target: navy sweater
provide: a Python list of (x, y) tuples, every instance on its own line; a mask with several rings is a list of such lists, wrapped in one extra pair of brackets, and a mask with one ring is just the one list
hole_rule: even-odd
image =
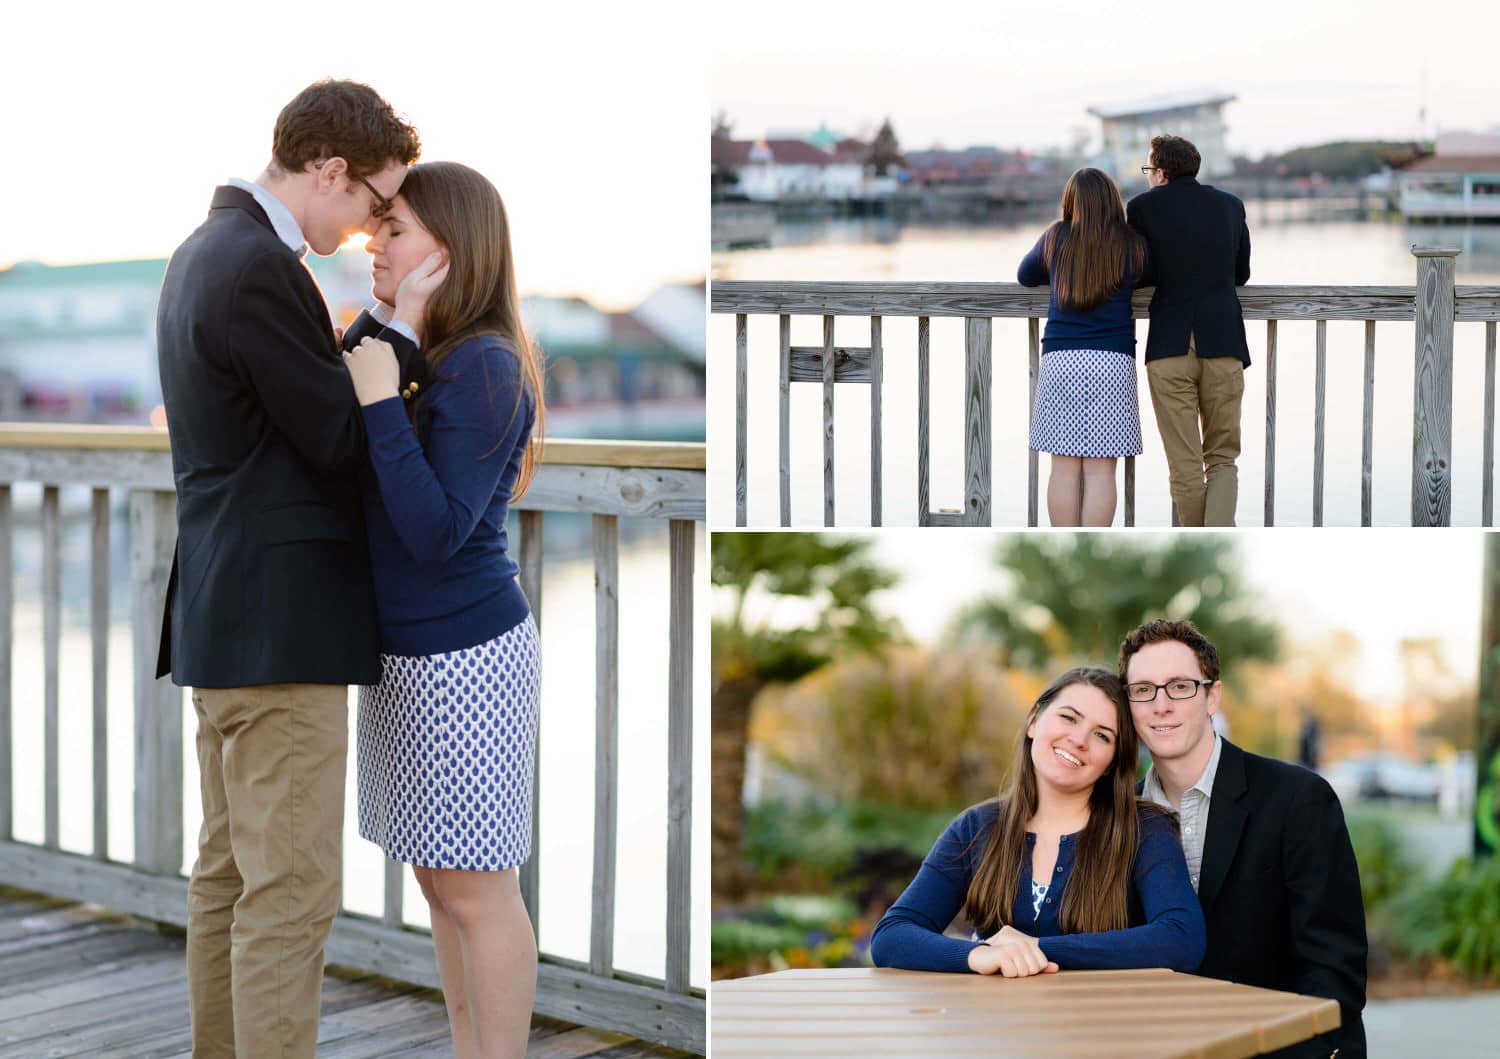
[[(1129, 928), (1089, 934), (1063, 934), (1058, 919), (1064, 889), (1071, 874), (1078, 835), (1062, 835), (1057, 863), (1039, 916), (1033, 911), (1031, 857), (1035, 836), (1029, 833), (1011, 924), (1017, 929), (1039, 939), (1041, 950), (1063, 970), (1162, 967), (1190, 973), (1202, 961), (1207, 935), (1201, 907), (1189, 880), (1184, 854), (1171, 822), (1158, 813), (1141, 813), (1141, 837), (1129, 887)], [(946, 937), (944, 931), (960, 911), (999, 814), (999, 802), (994, 799), (966, 810), (944, 832), (925, 859), (915, 879), (877, 925), (870, 946), (875, 965), (933, 971), (968, 971), (968, 953), (985, 941)]]
[(441, 364), (418, 411), (418, 432), (414, 432), (401, 397), (391, 398), (362, 407), (371, 458), (360, 472), (382, 653), (421, 657), (478, 645), (498, 636), (525, 620), (530, 607), (517, 582), (518, 566), (507, 552), (506, 514), (532, 428), (535, 402), (524, 391), (519, 360), (507, 343), (491, 335), (463, 341)]
[[(1135, 349), (1135, 328), (1131, 305), (1132, 292), (1136, 287), (1152, 284), (1149, 258), (1145, 269), (1139, 276), (1127, 268), (1124, 283), (1105, 301), (1086, 312), (1067, 309), (1059, 304), (1055, 288), (1050, 291), (1047, 322), (1042, 341), (1042, 352), (1049, 352), (1055, 349), (1087, 349), (1116, 351), (1133, 357)], [(1062, 224), (1053, 262), (1047, 262), (1044, 250), (1046, 233), (1023, 259), (1018, 269), (1018, 283), (1030, 287), (1050, 285), (1056, 259), (1067, 237), (1068, 227)]]

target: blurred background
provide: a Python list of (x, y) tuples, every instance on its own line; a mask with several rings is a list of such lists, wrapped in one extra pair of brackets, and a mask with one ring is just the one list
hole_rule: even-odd
[[(1224, 662), (1223, 733), (1243, 748), (1317, 769), (1340, 795), (1359, 862), (1370, 935), (1371, 999), (1473, 990), (1500, 977), (1500, 856), (1473, 860), (1477, 842), (1495, 849), (1495, 770), (1486, 768), (1476, 814), (1481, 657), (1494, 666), (1494, 582), (1500, 541), (1474, 531), (1444, 531), (1441, 542), (1417, 532), (1135, 533), (948, 533), (934, 549), (930, 530), (887, 530), (862, 535), (721, 533), (713, 535), (713, 977), (727, 978), (792, 967), (867, 966), (869, 934), (943, 829), (962, 808), (997, 795), (1026, 712), (1052, 676), (1077, 663), (1115, 667), (1123, 633), (1150, 618), (1192, 619), (1215, 644)], [(1494, 730), (1487, 753), (1500, 757)]]

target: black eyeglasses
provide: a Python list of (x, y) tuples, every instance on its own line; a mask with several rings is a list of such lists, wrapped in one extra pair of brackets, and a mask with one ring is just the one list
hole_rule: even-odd
[[(369, 191), (375, 200), (375, 204), (371, 210), (371, 215), (379, 218), (385, 216), (393, 208), (394, 202), (384, 196), (367, 180), (363, 177), (349, 174), (350, 178), (359, 182)], [(320, 170), (324, 165), (326, 160), (314, 163), (314, 168)]]
[(1125, 687), (1130, 700), (1138, 702), (1148, 702), (1154, 700), (1159, 690), (1165, 689), (1169, 699), (1182, 700), (1193, 697), (1200, 687), (1210, 686), (1216, 681), (1208, 680), (1192, 680), (1184, 678), (1178, 678), (1163, 684), (1144, 682), (1131, 683)]
[(1159, 167), (1149, 166), (1141, 166), (1140, 169), (1143, 175), (1148, 175), (1152, 172), (1160, 171)]

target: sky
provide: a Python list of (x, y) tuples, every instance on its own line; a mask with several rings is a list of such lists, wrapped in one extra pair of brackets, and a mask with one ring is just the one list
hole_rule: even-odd
[[(1394, 702), (1402, 688), (1399, 645), (1403, 638), (1438, 638), (1453, 672), (1477, 682), (1483, 533), (1459, 529), (1441, 530), (1442, 546), (1434, 548), (1432, 532), (1416, 529), (1280, 529), (1235, 533), (1244, 581), (1260, 605), (1257, 609), (1312, 643), (1339, 629), (1355, 633), (1363, 650), (1344, 675), (1361, 694), (1376, 702)], [(1001, 534), (990, 530), (887, 529), (873, 535), (872, 558), (900, 573), (900, 582), (874, 599), (879, 611), (898, 617), (907, 633), (919, 642), (936, 647), (955, 614), (970, 602), (1003, 591), (1007, 580), (992, 559)], [(800, 619), (794, 608), (779, 604), (773, 623)], [(1177, 530), (1136, 533), (1137, 537), (1167, 537)], [(942, 547), (931, 547), (935, 534), (940, 535)]]
[(707, 249), (708, 59), (701, 6), (679, 0), (655, 0), (648, 6), (588, 4), (586, 19), (575, 5), (308, 3), (203, 4), (147, 1), (139, 4), (29, 2), (6, 7), (0, 98), (6, 99), (7, 162), (0, 185), (8, 209), (0, 234), (0, 269), (22, 259), (58, 264), (166, 256), (205, 216), (213, 188), (231, 175), (253, 180), (268, 160), (278, 111), (306, 85), (327, 76), (368, 82), (420, 129), (424, 160), (456, 160), (484, 172), (507, 202), (522, 294), (581, 294), (610, 310), (628, 308), (664, 282), (703, 279)]
[(855, 5), (760, 0), (753, 20), (730, 8), (713, 35), (713, 103), (732, 120), (736, 138), (753, 139), (779, 129), (812, 129), (824, 121), (837, 132), (868, 135), (889, 115), (903, 147), (991, 145), (1032, 149), (1069, 145), (1078, 129), (1098, 140), (1099, 123), (1086, 108), (1201, 87), (1235, 94), (1225, 111), (1230, 151), (1254, 155), (1338, 139), (1409, 138), (1434, 129), (1479, 129), (1500, 125), (1500, 100), (1494, 68), (1494, 43), (1500, 33), (1500, 7), (1491, 0), (1457, 0), (1439, 5), (1414, 5), (1408, 0), (1264, 0), (1252, 5), (1217, 5), (1191, 0), (1121, 3), (1116, 0), (1076, 0), (1060, 5), (932, 1), (919, 5), (878, 0)]

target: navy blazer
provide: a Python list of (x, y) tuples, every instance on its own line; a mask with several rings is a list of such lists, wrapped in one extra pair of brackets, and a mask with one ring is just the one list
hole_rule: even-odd
[[(367, 441), (352, 383), (341, 360), (327, 306), (310, 272), (278, 236), (252, 194), (229, 186), (215, 190), (208, 218), (171, 256), (164, 279), (157, 315), (157, 343), (177, 494), (178, 541), (167, 592), (157, 672), (184, 686), (226, 688), (278, 683), (375, 683), (381, 674), (368, 552), (356, 471), (366, 457)], [(397, 349), (405, 385), (419, 369), (420, 356), (412, 342), (388, 328), (380, 335)]]
[(1155, 277), (1145, 361), (1187, 354), (1189, 335), (1193, 334), (1196, 352), (1200, 358), (1234, 356), (1248, 368), (1250, 361), (1241, 308), (1235, 288), (1248, 282), (1250, 274), (1250, 239), (1243, 203), (1235, 196), (1184, 176), (1134, 197), (1127, 206), (1127, 220), (1147, 241)]

